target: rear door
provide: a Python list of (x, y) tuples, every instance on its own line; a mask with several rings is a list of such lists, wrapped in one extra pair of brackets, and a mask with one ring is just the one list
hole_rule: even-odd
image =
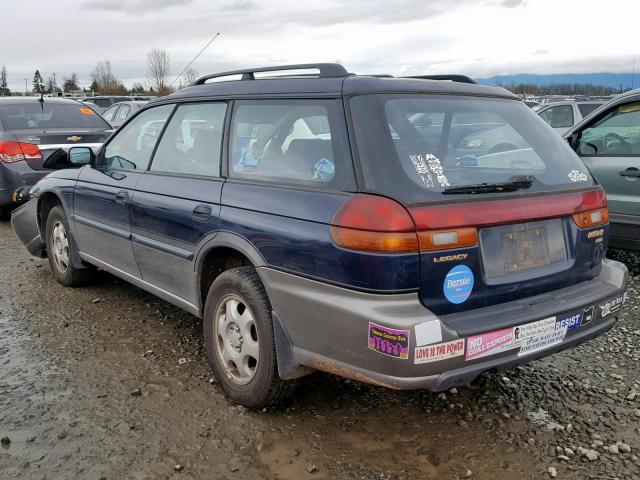
[(154, 148), (165, 124), (173, 109), (173, 105), (165, 105), (148, 109), (141, 113), (114, 136), (101, 151), (94, 166), (86, 167), (80, 173), (74, 193), (74, 210), (73, 219), (75, 223), (77, 239), (82, 253), (134, 277), (140, 277), (140, 273), (134, 258), (131, 242), (131, 223), (130, 206), (134, 187), (146, 170)]
[(219, 220), (220, 202), (223, 180), (220, 176), (220, 160), (224, 122), (227, 106), (223, 101), (180, 105), (174, 113), (158, 146), (149, 170), (137, 184), (132, 205), (132, 239), (135, 256), (144, 280), (195, 304), (194, 291), (194, 258), (200, 245), (217, 233)]
[(595, 177), (604, 187), (608, 197), (609, 209), (614, 222), (619, 215), (629, 215), (640, 216), (640, 101), (635, 101), (614, 106), (588, 124), (579, 132), (576, 147), (576, 151)]

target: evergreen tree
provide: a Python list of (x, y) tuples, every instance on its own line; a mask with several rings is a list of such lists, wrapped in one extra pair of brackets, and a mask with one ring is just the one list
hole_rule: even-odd
[(34, 74), (33, 81), (33, 85), (32, 89), (34, 93), (39, 94), (47, 93), (46, 92), (45, 85), (42, 77), (39, 71), (40, 70), (36, 70)]
[(3, 65), (1, 69), (0, 70), (0, 96), (10, 96), (11, 92), (9, 88), (8, 89), (7, 76), (7, 71), (5, 66)]

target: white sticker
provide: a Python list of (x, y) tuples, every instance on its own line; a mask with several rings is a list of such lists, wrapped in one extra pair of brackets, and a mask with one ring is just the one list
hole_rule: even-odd
[(416, 346), (428, 345), (442, 341), (442, 335), (440, 321), (437, 320), (430, 321), (415, 325), (415, 330)]
[(513, 335), (515, 342), (521, 343), (530, 338), (535, 337), (555, 331), (556, 317), (554, 316), (539, 321), (517, 326), (513, 328)]
[(586, 182), (587, 180), (587, 175), (584, 173), (574, 169), (575, 170), (571, 170), (568, 174), (569, 179), (573, 182)]
[(521, 356), (540, 351), (561, 343), (565, 337), (567, 332), (567, 326), (564, 327), (545, 334), (527, 339), (523, 344), (517, 356)]
[(463, 355), (465, 350), (465, 338), (438, 344), (419, 347), (415, 347), (414, 364), (423, 364), (457, 357)]
[(444, 174), (444, 171), (440, 161), (437, 157), (432, 154), (421, 154), (411, 155), (410, 153), (409, 157), (419, 177), (426, 186), (430, 188), (434, 187), (433, 173), (439, 185), (442, 187), (451, 186), (447, 178)]

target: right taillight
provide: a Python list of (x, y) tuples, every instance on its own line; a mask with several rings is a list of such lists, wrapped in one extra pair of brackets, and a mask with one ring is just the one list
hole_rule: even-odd
[(38, 146), (38, 145), (26, 143), (7, 141), (5, 142), (0, 142), (0, 161), (7, 163), (12, 163), (32, 159), (42, 159), (42, 155)]
[(587, 211), (574, 214), (572, 217), (574, 221), (579, 228), (588, 228), (597, 226), (602, 225), (608, 222), (609, 219), (608, 208), (606, 207), (596, 209)]

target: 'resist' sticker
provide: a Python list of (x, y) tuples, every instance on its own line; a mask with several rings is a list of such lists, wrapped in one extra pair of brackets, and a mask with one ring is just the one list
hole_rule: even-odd
[(388, 356), (401, 359), (408, 359), (410, 330), (399, 330), (386, 327), (369, 322), (368, 333), (368, 348)]
[(578, 313), (562, 318), (558, 319), (555, 325), (555, 329), (563, 329), (561, 328), (573, 329), (577, 328), (582, 324), (581, 320), (582, 320), (582, 313)]
[(567, 327), (565, 327), (534, 337), (527, 339), (522, 345), (517, 356), (521, 356), (533, 353), (561, 343), (565, 337), (567, 332)]
[(423, 364), (457, 357), (463, 355), (465, 350), (465, 338), (432, 345), (424, 346), (415, 348), (414, 364)]
[(479, 335), (471, 336), (467, 338), (467, 348), (465, 360), (472, 360), (503, 352), (511, 349), (518, 345), (514, 341), (514, 328), (507, 328), (500, 330), (486, 333)]

